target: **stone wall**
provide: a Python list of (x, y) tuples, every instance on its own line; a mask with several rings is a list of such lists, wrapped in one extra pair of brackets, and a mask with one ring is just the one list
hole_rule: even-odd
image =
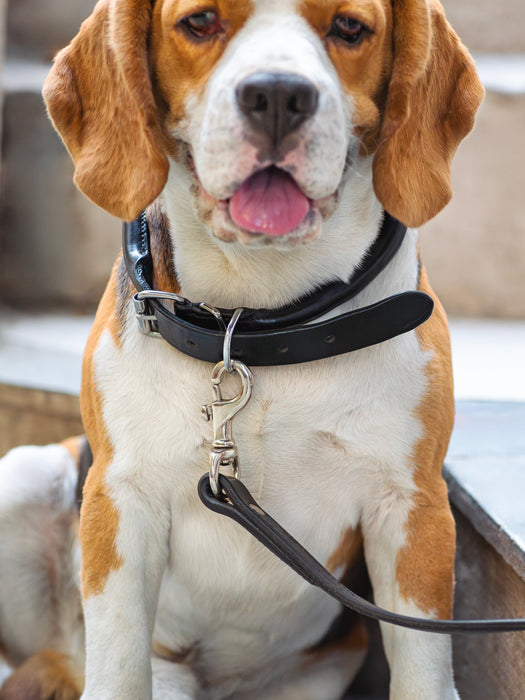
[(90, 13), (95, 4), (95, 0), (6, 0), (8, 4), (8, 50), (10, 57), (16, 57), (50, 62), (57, 51), (67, 44), (77, 31), (81, 23)]
[(78, 397), (60, 393), (7, 385), (0, 383), (0, 457), (13, 447), (25, 444), (45, 444), (62, 441), (67, 438), (84, 432), (80, 416), (80, 410)]
[(521, 0), (441, 0), (450, 22), (470, 50), (474, 52), (501, 53), (521, 53), (525, 51), (525, 40), (523, 30), (525, 26), (525, 3)]
[[(502, 61), (490, 75), (485, 99), (478, 113), (475, 129), (459, 148), (452, 167), (453, 200), (444, 211), (421, 230), (422, 253), (432, 284), (450, 314), (465, 316), (484, 316), (525, 319), (525, 167), (525, 34), (525, 3), (521, 0), (506, 0), (496, 3), (491, 0), (444, 0), (448, 18), (478, 60), (481, 78), (486, 77), (484, 54), (490, 53)], [(517, 74), (513, 90), (509, 78), (513, 71)], [(521, 90), (515, 86), (521, 82)]]
[[(61, 143), (48, 122), (39, 93), (52, 55), (75, 34), (83, 18), (90, 13), (95, 0), (8, 0), (7, 67), (4, 73), (5, 101), (4, 105), (3, 184), (0, 199), (0, 253), (4, 273), (0, 276), (0, 301), (13, 305), (92, 309), (101, 295), (110, 268), (120, 246), (120, 223), (87, 201), (72, 185), (72, 165)], [(525, 318), (525, 169), (522, 165), (525, 161), (525, 89), (506, 95), (495, 83), (491, 88), (479, 113), (475, 131), (460, 148), (453, 167), (454, 200), (443, 213), (422, 229), (422, 250), (432, 283), (451, 314)], [(510, 59), (510, 54), (525, 54), (525, 3), (521, 0), (444, 0), (449, 18), (470, 49), (477, 54), (491, 52)]]
[[(2, 74), (4, 61), (5, 39), (5, 26), (6, 4), (6, 0), (0, 0), (0, 75)], [(1, 88), (0, 90), (0, 142), (1, 144), (2, 130), (3, 97)], [(0, 161), (0, 168), (1, 166), (1, 159)]]
[(485, 101), (479, 113), (475, 129), (460, 148), (453, 163), (452, 179), (454, 198), (444, 211), (422, 229), (421, 242), (423, 258), (428, 268), (431, 283), (440, 297), (449, 313), (464, 316), (483, 316), (513, 318), (525, 318), (525, 132), (525, 94), (510, 96), (487, 91)]
[(91, 12), (95, 0), (8, 0), (7, 27), (7, 59), (3, 77), (4, 97), (4, 133), (2, 158), (4, 171), (0, 201), (0, 254), (2, 261), (2, 273), (0, 277), (0, 301), (17, 307), (42, 308), (59, 307), (87, 311), (96, 307), (108, 278), (111, 265), (120, 248), (121, 222), (105, 213), (81, 195), (72, 182), (73, 168), (70, 158), (47, 118), (41, 95), (42, 85), (54, 54), (74, 36), (83, 19)]

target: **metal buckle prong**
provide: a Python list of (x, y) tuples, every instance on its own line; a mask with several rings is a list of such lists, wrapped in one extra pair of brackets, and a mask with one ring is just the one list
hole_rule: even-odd
[(174, 303), (183, 304), (187, 303), (187, 300), (182, 296), (176, 293), (156, 290), (149, 289), (151, 290), (142, 290), (138, 292), (134, 295), (134, 300), (145, 300), (149, 299), (160, 300), (168, 300)]
[(158, 320), (152, 310), (150, 300), (169, 301), (173, 304), (173, 312), (175, 312), (175, 304), (182, 304), (186, 303), (185, 298), (175, 293), (158, 291), (159, 290), (142, 290), (134, 295), (133, 299), (135, 310), (140, 332), (146, 335), (156, 337), (160, 337), (158, 330)]
[(221, 329), (222, 330), (226, 331), (226, 326), (224, 320), (220, 311), (216, 308), (210, 305), (205, 302), (201, 302), (198, 306), (202, 309), (211, 314), (217, 321)]

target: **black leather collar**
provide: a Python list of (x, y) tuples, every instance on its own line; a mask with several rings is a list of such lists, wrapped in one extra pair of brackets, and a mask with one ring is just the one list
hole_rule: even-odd
[[(236, 327), (231, 346), (232, 357), (252, 366), (286, 365), (310, 361), (333, 356), (370, 346), (390, 339), (415, 328), (428, 319), (433, 309), (433, 300), (423, 292), (411, 291), (390, 297), (375, 304), (317, 323), (313, 321), (358, 294), (387, 266), (399, 249), (406, 233), (406, 227), (385, 212), (384, 222), (362, 265), (347, 282), (336, 281), (326, 284), (290, 305), (277, 309), (244, 309)], [(138, 292), (135, 296), (138, 320), (144, 333), (161, 336), (180, 351), (197, 359), (213, 362), (223, 359), (223, 343), (226, 326), (235, 311), (230, 309), (217, 309), (212, 313), (206, 303), (193, 303), (181, 297), (172, 298), (168, 310), (166, 295), (152, 291), (153, 264), (150, 248), (149, 226), (144, 212), (139, 218), (123, 226), (123, 249), (126, 268)]]

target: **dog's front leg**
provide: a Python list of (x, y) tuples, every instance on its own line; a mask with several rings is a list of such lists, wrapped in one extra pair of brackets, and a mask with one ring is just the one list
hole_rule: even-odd
[(82, 586), (83, 604), (86, 626), (86, 683), (82, 700), (150, 700), (152, 695), (151, 666), (151, 637), (159, 589), (168, 554), (169, 508), (157, 497), (154, 501), (151, 492), (147, 495), (138, 485), (127, 480), (119, 480), (109, 487), (107, 479), (99, 479), (95, 465), (86, 486), (81, 519), (80, 535), (82, 548)]
[[(440, 506), (424, 504), (409, 509), (401, 502), (396, 506), (391, 506), (386, 514), (370, 520), (364, 529), (365, 554), (374, 592), (374, 600), (379, 606), (400, 614), (429, 618), (450, 618), (452, 611), (454, 568), (455, 529), (447, 501)], [(391, 673), (390, 700), (459, 700), (453, 681), (451, 643), (450, 636), (415, 631), (382, 623), (383, 642)]]

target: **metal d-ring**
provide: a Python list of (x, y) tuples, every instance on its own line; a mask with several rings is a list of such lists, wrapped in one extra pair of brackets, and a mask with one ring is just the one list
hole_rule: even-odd
[(243, 308), (237, 308), (234, 312), (230, 321), (228, 324), (225, 334), (223, 348), (223, 356), (224, 366), (227, 372), (231, 374), (233, 370), (231, 359), (231, 343), (235, 327), (243, 311)]
[[(230, 467), (235, 478), (240, 478), (240, 469), (237, 449), (232, 433), (232, 419), (246, 404), (250, 399), (253, 382), (253, 376), (249, 368), (241, 362), (231, 358), (231, 344), (234, 331), (243, 309), (238, 307), (234, 312), (226, 328), (223, 347), (223, 361), (216, 364), (213, 370), (211, 379), (214, 398), (213, 402), (202, 407), (203, 418), (213, 423), (213, 439), (210, 457), (209, 482), (215, 496), (219, 496), (219, 487), (218, 480), (221, 467)], [(241, 389), (239, 394), (230, 399), (223, 399), (220, 386), (225, 371), (229, 374), (237, 373), (241, 381)]]

